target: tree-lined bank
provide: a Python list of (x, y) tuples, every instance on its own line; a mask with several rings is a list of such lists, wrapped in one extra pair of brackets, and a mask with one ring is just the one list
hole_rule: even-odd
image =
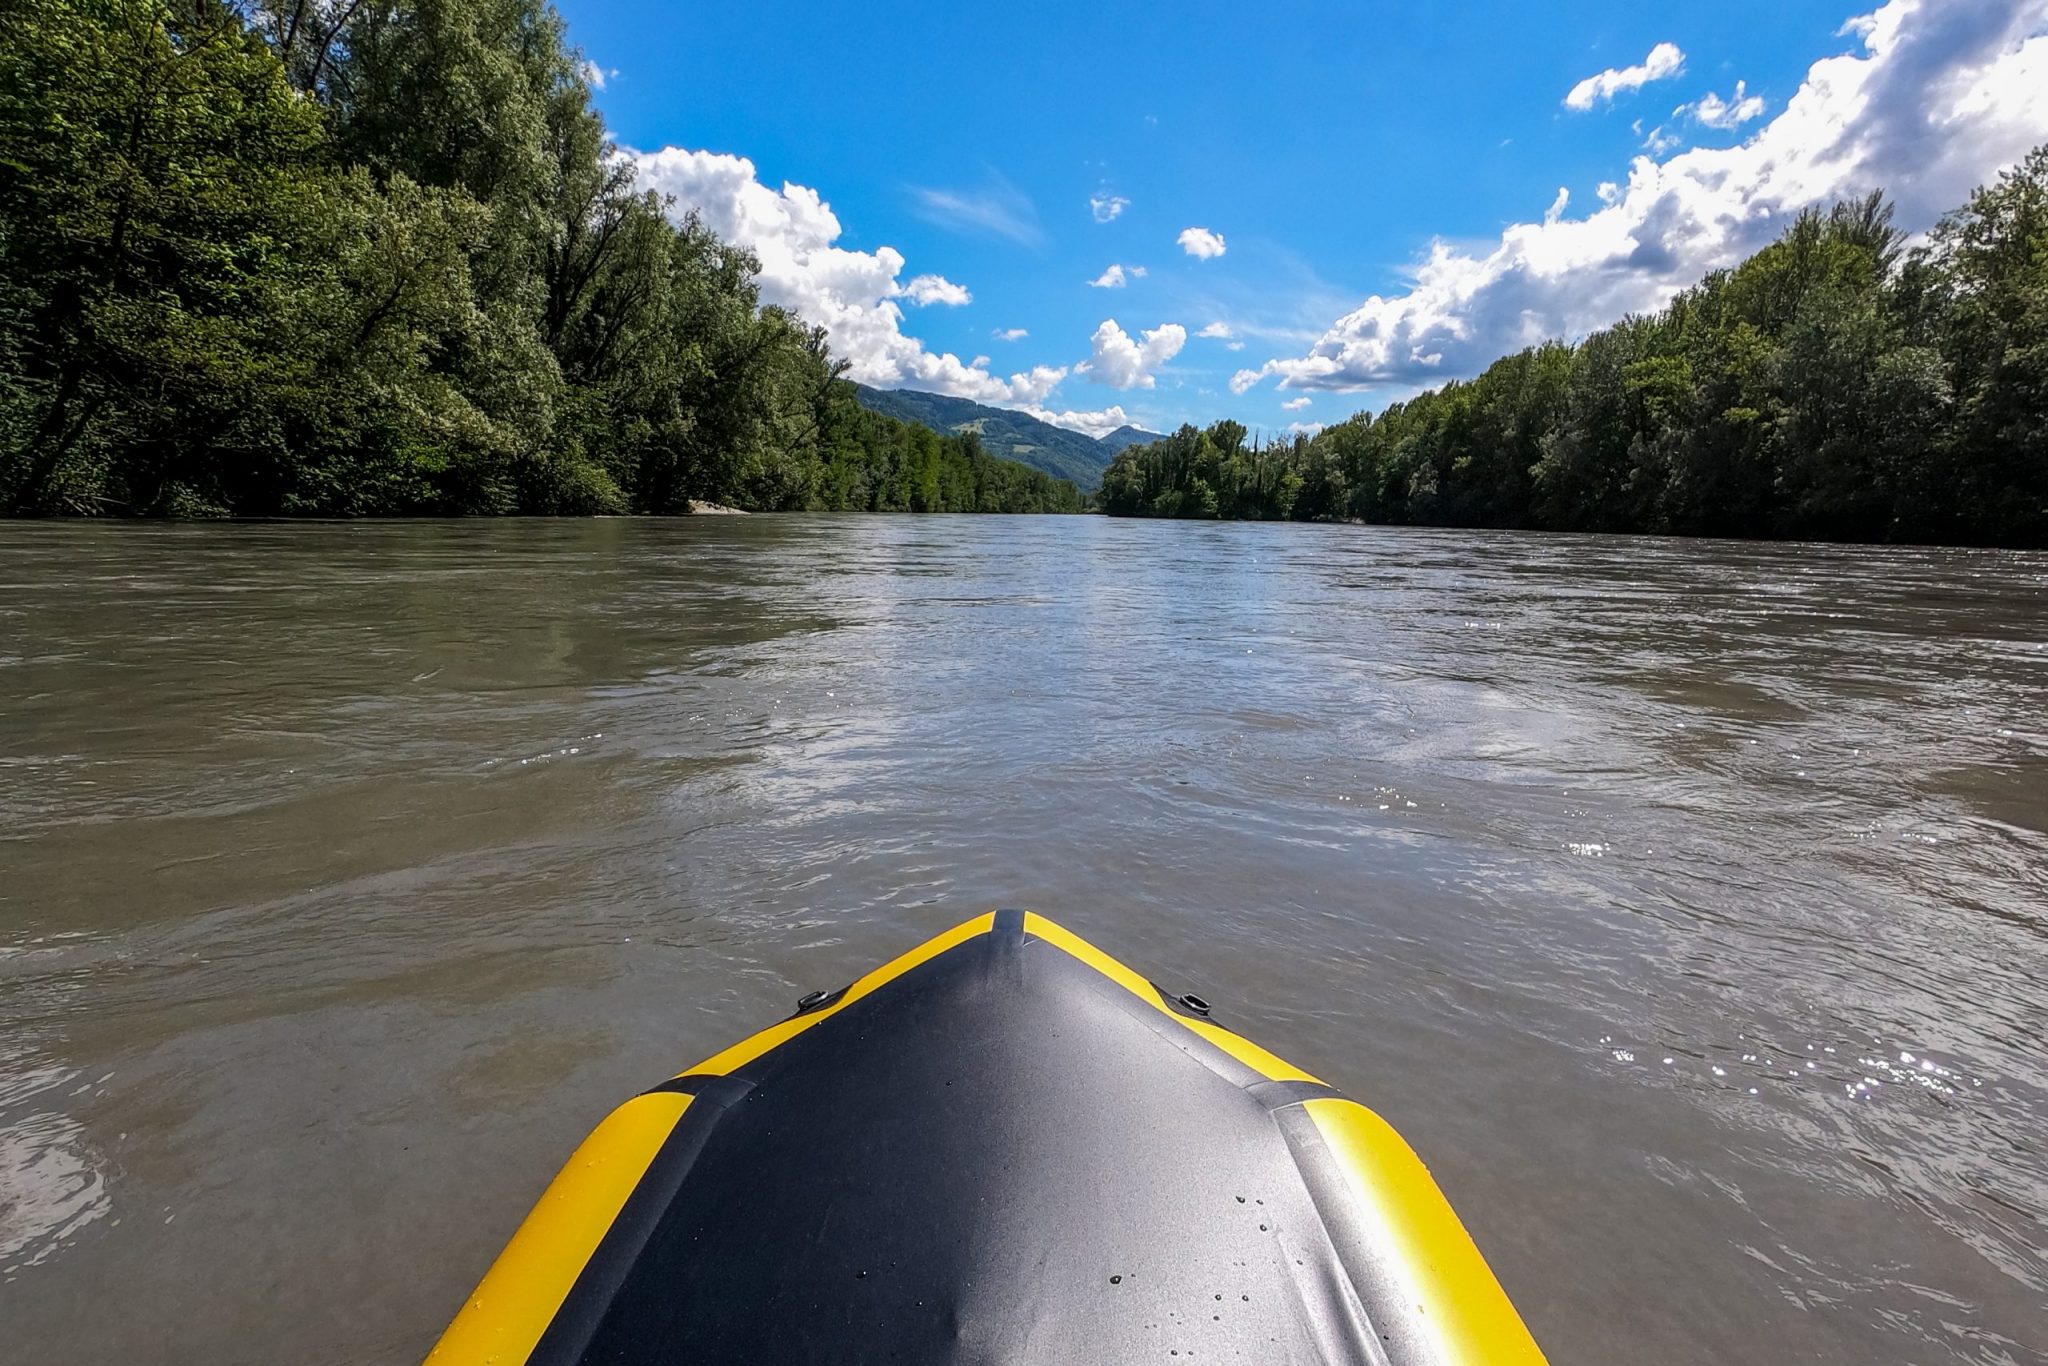
[(1232, 421), (1122, 452), (1102, 478), (1101, 507), (1118, 515), (1314, 520), (1872, 541), (2048, 546), (2048, 148), (2042, 148), (1945, 219), (1922, 246), (1908, 251), (1881, 195), (1801, 216), (1779, 240), (1734, 269), (1715, 273), (1653, 315), (1630, 318), (1575, 345), (1550, 343), (1498, 361), (1481, 375), (1302, 436), (1260, 446)]
[(861, 410), (818, 328), (758, 300), (755, 260), (692, 220), (674, 224), (614, 151), (558, 15), (542, 0), (249, 0), (18, 0), (0, 11), (0, 512), (197, 515), (672, 512), (699, 498), (754, 509), (1076, 511), (1074, 486), (984, 452), (972, 437), (943, 436)]

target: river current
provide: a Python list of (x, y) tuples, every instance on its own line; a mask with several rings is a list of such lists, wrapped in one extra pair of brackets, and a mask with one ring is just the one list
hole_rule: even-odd
[(1423, 1155), (1555, 1363), (2048, 1363), (2048, 555), (1070, 518), (908, 516), (397, 524), (0, 527), (0, 1358), (24, 1363), (402, 1362), (422, 1355), (564, 1157), (611, 1105), (953, 923), (1000, 905), (1038, 908), (1154, 977), (1200, 990), (1222, 1020), (1382, 1112)]

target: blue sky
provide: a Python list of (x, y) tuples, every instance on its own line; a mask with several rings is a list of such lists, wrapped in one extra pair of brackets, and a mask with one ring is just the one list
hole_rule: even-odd
[(602, 79), (598, 105), (649, 181), (764, 256), (763, 294), (825, 324), (861, 378), (1023, 407), (1096, 431), (1123, 417), (1154, 428), (1230, 415), (1269, 431), (1332, 420), (1464, 374), (1542, 335), (1579, 336), (1755, 249), (1804, 205), (1883, 185), (1914, 229), (2048, 134), (2048, 4), (2040, 0), (1770, 0), (1675, 6), (1632, 4), (1167, 5), (719, 5), (566, 0), (570, 33)]

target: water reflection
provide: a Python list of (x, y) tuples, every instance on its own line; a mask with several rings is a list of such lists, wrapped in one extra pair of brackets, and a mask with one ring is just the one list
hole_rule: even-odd
[(111, 1199), (100, 1159), (79, 1121), (55, 1106), (91, 1093), (95, 1087), (72, 1071), (19, 1059), (0, 1060), (0, 1283), (13, 1283), (24, 1271), (48, 1261), (91, 1224), (110, 1213)]

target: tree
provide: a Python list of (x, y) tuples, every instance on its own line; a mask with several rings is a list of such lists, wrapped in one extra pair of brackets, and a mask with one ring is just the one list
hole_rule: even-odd
[(321, 204), (319, 113), (290, 92), (273, 57), (230, 10), (210, 2), (173, 7), (161, 0), (22, 0), (0, 18), (0, 260), (21, 320), (15, 333), (17, 425), (0, 465), (0, 497), (13, 511), (189, 511), (216, 507), (238, 466), (266, 479), (282, 457), (279, 405), (307, 379), (299, 311)]
[(2048, 541), (2048, 147), (2039, 148), (1936, 227), (1929, 254), (1946, 314), (1941, 350), (1952, 368), (1951, 385), (1958, 411), (1947, 474), (1955, 485), (1947, 521), (1954, 534), (2027, 545)]
[(1882, 193), (1799, 214), (1779, 238), (1731, 270), (1713, 272), (1657, 313), (1626, 319), (1571, 346), (1555, 342), (1499, 360), (1478, 375), (1330, 426), (1311, 438), (1219, 457), (1226, 427), (1192, 430), (1120, 454), (1103, 480), (1102, 509), (1120, 515), (1320, 518), (1347, 515), (1380, 522), (1843, 539), (2048, 544), (2048, 148), (2039, 149), (1943, 221), (1925, 247), (1909, 253)]

